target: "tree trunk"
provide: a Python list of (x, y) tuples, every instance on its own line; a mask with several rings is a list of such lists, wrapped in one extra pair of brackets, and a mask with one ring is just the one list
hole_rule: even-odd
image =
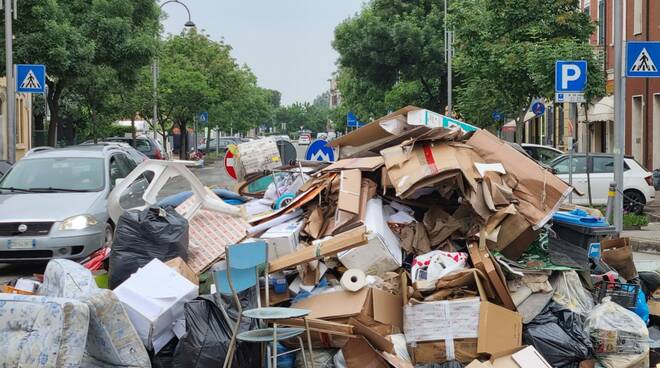
[(57, 143), (57, 129), (59, 125), (60, 120), (59, 113), (59, 105), (61, 94), (61, 86), (56, 85), (54, 82), (47, 82), (48, 86), (47, 102), (50, 110), (51, 116), (50, 122), (48, 128), (48, 136), (47, 143), (49, 146), (56, 147)]
[(207, 128), (206, 141), (206, 153), (212, 152), (211, 151), (210, 143), (211, 135), (211, 130), (210, 126), (207, 125), (208, 130)]
[(132, 138), (132, 146), (135, 147), (136, 145), (136, 138), (135, 119), (135, 114), (134, 112), (131, 116)]
[(188, 135), (187, 126), (186, 122), (182, 121), (179, 122), (180, 133), (180, 137), (181, 141), (179, 153), (180, 159), (185, 160), (187, 160), (189, 156), (188, 153)]

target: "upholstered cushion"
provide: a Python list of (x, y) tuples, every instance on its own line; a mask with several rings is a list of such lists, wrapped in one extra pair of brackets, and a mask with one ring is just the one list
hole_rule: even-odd
[(72, 299), (52, 298), (40, 296), (32, 296), (9, 294), (0, 294), (0, 343), (0, 366), (15, 367), (72, 368), (81, 366), (86, 343), (89, 323), (89, 309), (86, 304)]
[(44, 277), (44, 282), (38, 293), (50, 296), (64, 296), (76, 299), (84, 303), (89, 307), (90, 315), (86, 352), (83, 361), (83, 367), (122, 367), (139, 368), (151, 366), (148, 354), (145, 348), (121, 303), (112, 291), (98, 288), (90, 271), (79, 264), (68, 260), (57, 259), (49, 261)]

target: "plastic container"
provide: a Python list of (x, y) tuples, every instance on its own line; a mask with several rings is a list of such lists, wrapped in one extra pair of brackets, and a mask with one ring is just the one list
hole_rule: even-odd
[(569, 212), (561, 211), (556, 212), (553, 218), (553, 224), (552, 228), (559, 238), (584, 249), (588, 252), (592, 243), (600, 243), (600, 240), (609, 235), (615, 234), (616, 230), (614, 226), (610, 226), (604, 218), (597, 218), (588, 214), (585, 211), (578, 209)]
[(596, 302), (599, 303), (606, 297), (610, 297), (612, 301), (625, 308), (634, 309), (636, 306), (640, 289), (639, 285), (633, 284), (626, 284), (615, 282), (602, 281), (596, 285), (594, 290)]

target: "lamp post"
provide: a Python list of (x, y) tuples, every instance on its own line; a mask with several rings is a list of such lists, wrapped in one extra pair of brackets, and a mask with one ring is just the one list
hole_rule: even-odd
[[(7, 129), (7, 157), (9, 162), (13, 164), (16, 160), (16, 117), (15, 108), (16, 100), (14, 80), (13, 49), (13, 41), (12, 16), (16, 19), (16, 1), (4, 0), (4, 7), (5, 35), (5, 51), (6, 73), (6, 81)], [(2, 153), (2, 144), (0, 140), (0, 157)], [(14, 11), (12, 15), (12, 8)]]
[[(157, 90), (158, 86), (158, 58), (156, 54), (153, 60), (152, 68), (153, 82), (153, 113), (152, 124), (154, 128), (154, 139), (157, 139), (158, 113), (158, 94)], [(170, 0), (163, 2), (160, 6), (160, 10), (167, 4), (171, 3), (175, 3), (179, 4), (184, 7), (188, 15), (188, 21), (183, 25), (187, 28), (191, 28), (195, 27), (195, 23), (191, 19), (191, 14), (189, 8), (182, 2), (178, 0)], [(158, 32), (155, 39), (159, 40), (159, 34)]]

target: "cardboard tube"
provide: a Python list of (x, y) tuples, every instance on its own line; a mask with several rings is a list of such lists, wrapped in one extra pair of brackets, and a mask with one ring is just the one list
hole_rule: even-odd
[(363, 288), (366, 284), (366, 277), (365, 273), (361, 270), (357, 269), (348, 269), (342, 276), (340, 280), (340, 285), (345, 289), (352, 292), (356, 292)]

